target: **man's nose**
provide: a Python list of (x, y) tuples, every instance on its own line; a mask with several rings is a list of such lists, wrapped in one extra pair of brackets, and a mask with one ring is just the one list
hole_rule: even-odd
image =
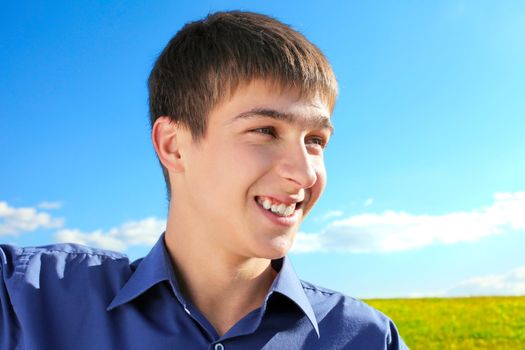
[(284, 148), (277, 167), (277, 171), (279, 175), (287, 180), (299, 189), (302, 188), (304, 189), (312, 187), (317, 181), (317, 175), (314, 164), (313, 156), (309, 154), (305, 145), (303, 144), (292, 145), (288, 144)]

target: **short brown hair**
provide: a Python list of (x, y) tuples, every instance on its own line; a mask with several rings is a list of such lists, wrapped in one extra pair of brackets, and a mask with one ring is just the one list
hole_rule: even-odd
[[(212, 13), (202, 20), (186, 24), (170, 41), (156, 61), (149, 78), (149, 104), (151, 126), (161, 116), (167, 116), (190, 130), (193, 140), (197, 142), (205, 135), (207, 128), (207, 117), (210, 111), (227, 96), (234, 93), (238, 86), (256, 79), (262, 79), (273, 83), (282, 88), (296, 89), (304, 96), (311, 97), (317, 94), (325, 101), (332, 111), (337, 95), (337, 83), (332, 68), (320, 50), (300, 33), (275, 19), (265, 15), (250, 12), (233, 11)], [(169, 178), (166, 170), (163, 166), (163, 171), (169, 194), (170, 190)]]

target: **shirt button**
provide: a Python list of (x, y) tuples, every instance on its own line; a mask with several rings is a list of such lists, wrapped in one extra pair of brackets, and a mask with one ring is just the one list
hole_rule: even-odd
[(223, 350), (225, 349), (223, 345), (221, 343), (217, 343), (214, 348), (216, 350)]

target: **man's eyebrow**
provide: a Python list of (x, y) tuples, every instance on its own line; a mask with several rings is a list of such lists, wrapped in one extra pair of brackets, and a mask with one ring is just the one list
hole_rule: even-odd
[(304, 120), (304, 124), (312, 128), (329, 129), (331, 136), (334, 132), (334, 128), (331, 122), (329, 117), (321, 114), (319, 115), (314, 115), (306, 119), (292, 113), (288, 113), (268, 108), (255, 108), (248, 111), (241, 113), (232, 119), (232, 122), (242, 119), (259, 118), (263, 117), (270, 118), (282, 121), (289, 123), (300, 120)]

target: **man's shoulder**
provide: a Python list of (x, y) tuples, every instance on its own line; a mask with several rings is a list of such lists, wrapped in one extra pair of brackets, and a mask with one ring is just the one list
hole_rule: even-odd
[(62, 258), (70, 260), (77, 259), (78, 263), (88, 263), (98, 260), (115, 260), (128, 259), (126, 255), (124, 254), (109, 250), (85, 246), (80, 244), (70, 243), (55, 244), (42, 246), (36, 246), (20, 247), (7, 244), (0, 244), (0, 261), (2, 265), (11, 264), (20, 264), (25, 265), (33, 259), (37, 258), (42, 260), (48, 257)]
[(55, 278), (61, 280), (74, 278), (79, 279), (81, 275), (85, 276), (89, 274), (125, 273), (130, 267), (129, 260), (126, 255), (108, 250), (84, 246), (79, 244), (65, 243), (44, 246), (30, 247), (19, 247), (11, 245), (0, 245), (0, 269), (4, 280), (11, 280), (15, 282), (19, 280), (38, 288), (42, 280)]
[(360, 338), (364, 336), (368, 339), (383, 339), (388, 342), (393, 340), (398, 337), (397, 328), (391, 319), (381, 312), (367, 304), (361, 300), (327, 288), (321, 287), (305, 281), (301, 281), (305, 293), (311, 304), (319, 324), (321, 328), (330, 329), (330, 332), (334, 332), (335, 327), (338, 331), (356, 338)]
[(334, 308), (339, 308), (343, 307), (347, 303), (352, 303), (357, 300), (341, 293), (303, 280), (301, 280), (301, 284), (303, 288), (305, 294), (309, 300), (316, 314), (321, 312), (321, 310), (328, 312), (332, 312)]
[(8, 325), (0, 333), (9, 335), (4, 339), (0, 336), (0, 348), (14, 348), (24, 343), (24, 348), (33, 348), (47, 339), (47, 348), (71, 348), (71, 346), (50, 345), (59, 344), (66, 339), (74, 344), (76, 335), (89, 334), (100, 334), (80, 331), (83, 327), (90, 328), (100, 322), (104, 323), (107, 319), (106, 309), (117, 293), (131, 276), (133, 268), (126, 256), (112, 251), (88, 247), (76, 244), (57, 244), (40, 247), (18, 247), (10, 245), (0, 245), (0, 311), (0, 324)]
[(60, 243), (56, 244), (53, 244), (41, 246), (33, 246), (21, 247), (8, 244), (0, 244), (0, 250), (4, 253), (3, 257), (10, 253), (15, 257), (20, 256), (30, 256), (40, 254), (56, 254), (56, 253), (64, 255), (91, 255), (104, 256), (115, 259), (126, 258), (126, 255), (124, 254), (109, 250), (86, 246), (81, 244), (71, 243)]
[(318, 306), (323, 305), (328, 306), (325, 308), (335, 309), (339, 311), (349, 312), (353, 314), (362, 314), (366, 316), (383, 317), (387, 317), (380, 312), (359, 299), (334, 290), (319, 286), (303, 280), (301, 280), (301, 283), (306, 295), (309, 299), (314, 309)]

